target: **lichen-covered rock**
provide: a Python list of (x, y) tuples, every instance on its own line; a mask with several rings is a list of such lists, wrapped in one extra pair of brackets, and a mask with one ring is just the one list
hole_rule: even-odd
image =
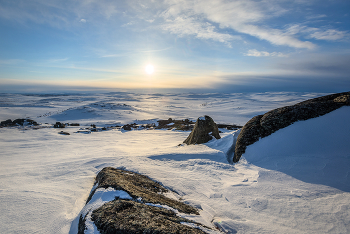
[(132, 197), (136, 199), (141, 197), (143, 202), (167, 205), (185, 213), (199, 214), (196, 209), (188, 205), (178, 201), (169, 198), (161, 194), (169, 191), (158, 183), (150, 179), (146, 176), (142, 175), (132, 172), (114, 168), (110, 167), (106, 167), (101, 170), (98, 174), (96, 178), (96, 182), (99, 185), (91, 193), (87, 201), (87, 204), (92, 197), (95, 191), (99, 188), (106, 188), (111, 187), (117, 190), (122, 190), (128, 193)]
[[(128, 233), (178, 233), (201, 234), (206, 232), (199, 229), (182, 224), (183, 222), (190, 223), (207, 228), (199, 224), (185, 218), (180, 217), (175, 213), (175, 209), (182, 213), (193, 214), (199, 214), (196, 208), (165, 196), (162, 194), (169, 191), (158, 183), (145, 176), (129, 171), (110, 167), (106, 167), (101, 170), (96, 177), (95, 183), (98, 184), (91, 193), (87, 201), (89, 203), (96, 191), (101, 188), (107, 189), (109, 187), (127, 192), (132, 199), (130, 200), (117, 197), (113, 200), (91, 211), (91, 218), (101, 234)], [(78, 233), (83, 234), (87, 228), (86, 223), (88, 214), (80, 215), (78, 227)]]
[(244, 125), (237, 139), (235, 150), (235, 154), (233, 158), (233, 162), (238, 162), (241, 156), (245, 151), (247, 146), (257, 141), (261, 138), (268, 136), (280, 129), (288, 126), (297, 121), (305, 120), (318, 117), (324, 115), (341, 107), (346, 105), (350, 105), (350, 92), (344, 92), (320, 97), (304, 101), (294, 105), (275, 109), (268, 112), (263, 115), (255, 116)]
[(216, 124), (211, 117), (210, 117), (206, 115), (203, 117), (198, 118), (196, 123), (192, 131), (185, 141), (182, 143), (186, 143), (187, 145), (194, 144), (200, 144), (205, 143), (213, 139), (211, 138), (214, 137), (218, 139), (222, 138), (220, 137), (218, 128)]
[(149, 233), (166, 234), (175, 234), (179, 233), (198, 234), (202, 234), (206, 233), (198, 229), (181, 224), (181, 222), (188, 222), (187, 219), (177, 216), (174, 211), (159, 207), (152, 206), (137, 202), (128, 200), (124, 200), (118, 199), (105, 204), (101, 207), (93, 211), (91, 216), (96, 226), (102, 234), (128, 233), (137, 234)]

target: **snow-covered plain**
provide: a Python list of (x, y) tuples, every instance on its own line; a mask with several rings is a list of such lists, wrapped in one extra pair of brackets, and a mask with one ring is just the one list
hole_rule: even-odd
[(70, 225), (82, 209), (93, 185), (95, 175), (105, 166), (118, 167), (147, 175), (175, 192), (171, 195), (201, 209), (201, 220), (208, 226), (216, 225), (228, 233), (350, 233), (350, 143), (349, 139), (350, 127), (350, 107), (343, 107), (322, 117), (296, 123), (269, 136), (248, 147), (240, 162), (233, 165), (228, 163), (226, 154), (233, 142), (235, 131), (223, 131), (222, 138), (202, 145), (178, 146), (188, 136), (189, 132), (162, 130), (139, 130), (127, 131), (116, 129), (88, 134), (76, 133), (80, 128), (95, 124), (99, 127), (130, 123), (150, 123), (160, 119), (195, 119), (205, 114), (210, 116), (218, 123), (243, 125), (252, 117), (278, 107), (289, 105), (325, 94), (289, 93), (211, 94), (142, 94), (117, 92), (104, 94), (31, 95), (11, 94), (0, 94), (0, 120), (29, 117), (46, 126), (57, 121), (73, 123), (79, 123), (84, 126), (65, 128), (71, 135), (57, 134), (63, 129), (45, 128), (35, 130), (25, 127), (0, 128), (0, 233), (69, 233), (75, 229)]

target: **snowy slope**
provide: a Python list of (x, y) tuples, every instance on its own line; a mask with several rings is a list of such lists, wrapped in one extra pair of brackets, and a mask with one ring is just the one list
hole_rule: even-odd
[[(201, 209), (202, 220), (209, 226), (216, 224), (228, 233), (346, 233), (350, 231), (349, 157), (350, 150), (347, 137), (350, 125), (346, 120), (350, 113), (349, 107), (344, 107), (321, 117), (296, 123), (265, 138), (248, 147), (240, 162), (234, 165), (228, 164), (226, 154), (232, 143), (234, 131), (226, 131), (220, 140), (215, 140), (203, 145), (177, 146), (188, 136), (189, 132), (158, 130), (121, 131), (116, 129), (88, 134), (74, 133), (81, 127), (69, 127), (64, 130), (70, 132), (69, 136), (56, 134), (61, 130), (50, 128), (35, 130), (25, 130), (21, 128), (0, 128), (0, 233), (69, 233), (72, 222), (80, 212), (93, 185), (94, 177), (104, 166), (120, 167), (144, 174), (158, 181), (175, 192), (174, 196)], [(57, 115), (65, 120), (89, 124), (98, 122), (102, 124), (159, 118), (198, 118), (202, 113), (211, 115), (216, 122), (244, 124), (253, 114), (301, 101), (318, 95), (310, 95), (291, 93), (267, 93), (263, 94), (245, 94), (194, 96), (188, 94), (174, 95), (128, 94), (128, 98), (119, 97), (110, 105), (117, 105), (115, 109), (92, 105), (110, 100), (112, 94), (72, 96), (62, 96), (52, 101), (51, 106), (41, 104), (44, 97), (31, 96), (26, 102), (18, 96), (2, 95), (0, 119), (4, 120), (9, 116), (42, 116), (33, 120), (40, 122), (58, 120)], [(84, 105), (94, 109), (94, 115), (79, 119), (76, 114), (59, 110), (79, 110)], [(236, 106), (241, 106), (243, 110), (231, 113)], [(43, 116), (49, 109), (54, 114)], [(204, 101), (216, 104), (203, 106)], [(67, 119), (62, 117), (63, 112), (67, 114)], [(119, 102), (128, 106), (118, 106)], [(133, 110), (118, 109), (123, 107)]]

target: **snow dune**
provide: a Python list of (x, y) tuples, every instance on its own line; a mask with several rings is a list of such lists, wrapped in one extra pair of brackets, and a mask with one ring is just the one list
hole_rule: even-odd
[[(335, 111), (317, 118), (298, 122), (250, 145), (238, 164), (228, 164), (226, 153), (233, 142), (235, 131), (226, 131), (221, 134), (222, 138), (202, 145), (178, 146), (188, 136), (189, 132), (159, 130), (121, 131), (117, 129), (89, 134), (74, 133), (81, 128), (72, 126), (64, 129), (72, 134), (68, 136), (57, 134), (62, 129), (45, 128), (37, 130), (25, 130), (21, 128), (0, 128), (0, 233), (70, 233), (71, 224), (83, 207), (93, 185), (94, 177), (105, 166), (119, 167), (144, 174), (161, 183), (173, 191), (172, 196), (201, 209), (201, 220), (208, 226), (218, 226), (227, 233), (350, 233), (350, 195), (349, 190), (350, 146), (348, 138), (350, 127), (349, 121), (350, 107), (343, 107)], [(53, 104), (40, 106), (47, 97), (31, 96), (25, 101), (15, 95), (0, 95), (0, 119), (28, 116), (39, 122), (56, 122), (54, 111), (67, 121), (72, 120), (80, 123), (101, 125), (151, 119), (162, 118), (196, 118), (204, 114), (210, 115), (216, 122), (242, 124), (256, 114), (261, 114), (274, 108), (292, 104), (318, 95), (316, 94), (277, 93), (255, 94), (159, 95), (139, 94), (112, 94), (59, 96), (59, 100), (48, 100)], [(91, 106), (96, 114), (87, 118), (72, 118), (78, 116), (68, 110), (78, 110), (83, 106)], [(91, 105), (102, 101), (114, 104), (122, 103), (130, 106), (133, 110), (117, 109)]]

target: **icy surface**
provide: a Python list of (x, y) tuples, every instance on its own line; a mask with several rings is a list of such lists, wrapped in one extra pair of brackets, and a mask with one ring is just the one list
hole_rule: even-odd
[[(61, 129), (47, 128), (28, 130), (21, 128), (0, 128), (0, 233), (69, 233), (72, 223), (83, 209), (97, 173), (105, 166), (119, 167), (144, 174), (176, 192), (173, 196), (200, 209), (200, 221), (211, 228), (215, 226), (228, 233), (350, 233), (349, 144), (349, 107), (344, 107), (321, 117), (293, 124), (249, 146), (241, 161), (234, 165), (229, 164), (227, 159), (237, 132), (224, 130), (219, 141), (215, 139), (203, 145), (180, 145), (190, 132), (159, 130), (122, 131), (117, 129), (89, 134), (76, 133), (81, 127), (69, 127), (63, 130), (72, 134), (67, 136), (58, 134)], [(256, 114), (261, 114), (272, 109), (296, 103), (321, 94), (279, 93), (239, 94), (145, 94), (116, 93), (93, 95), (28, 95), (0, 94), (0, 120), (29, 117), (41, 123), (58, 121), (102, 125), (121, 123), (147, 123), (170, 118), (176, 119), (189, 118), (195, 120), (200, 116), (209, 115), (218, 123), (243, 124)]]

